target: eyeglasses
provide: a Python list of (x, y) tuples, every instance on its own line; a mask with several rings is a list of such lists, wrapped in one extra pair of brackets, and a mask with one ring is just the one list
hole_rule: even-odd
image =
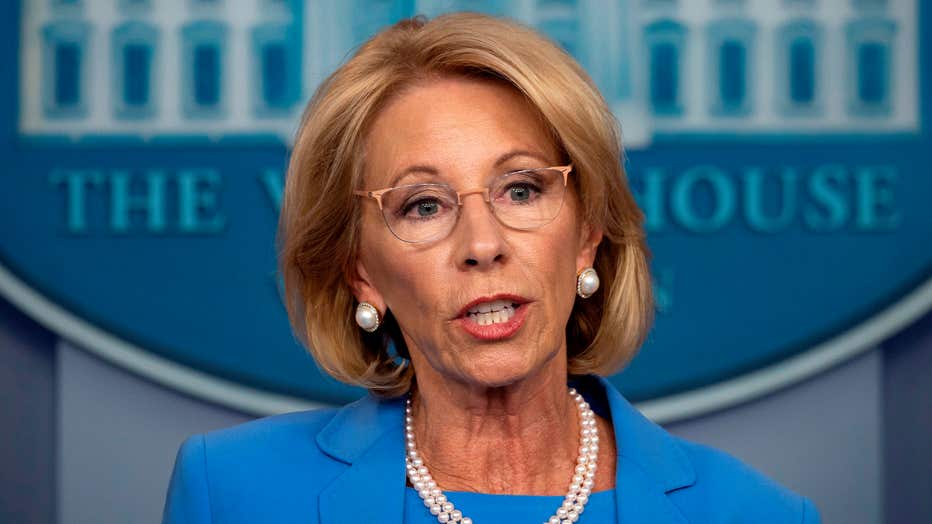
[(376, 200), (388, 228), (397, 239), (409, 243), (419, 243), (439, 240), (446, 237), (454, 228), (458, 220), (464, 196), (480, 192), (500, 223), (510, 228), (521, 230), (534, 230), (552, 222), (561, 209), (565, 195), (568, 175), (572, 170), (572, 164), (563, 166), (528, 169), (505, 173), (492, 180), (488, 186), (457, 191), (447, 184), (423, 183), (400, 186), (371, 191), (354, 191), (355, 195), (371, 198)]

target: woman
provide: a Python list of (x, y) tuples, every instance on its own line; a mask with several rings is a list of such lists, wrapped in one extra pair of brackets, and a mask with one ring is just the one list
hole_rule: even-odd
[(814, 505), (722, 452), (674, 437), (639, 414), (605, 378), (629, 363), (652, 323), (653, 304), (642, 216), (625, 182), (617, 123), (585, 72), (555, 45), (522, 25), (477, 14), (462, 13), (403, 21), (377, 35), (321, 85), (305, 113), (290, 162), (280, 222), (281, 260), (289, 315), (296, 333), (324, 370), (337, 379), (366, 387), (372, 394), (345, 407), (280, 415), (188, 439), (179, 451), (165, 509), (165, 522), (651, 522), (819, 522)]

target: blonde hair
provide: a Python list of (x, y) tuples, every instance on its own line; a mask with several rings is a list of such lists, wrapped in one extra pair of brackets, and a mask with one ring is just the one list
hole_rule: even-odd
[[(361, 189), (365, 132), (386, 102), (414, 85), (436, 76), (477, 76), (507, 83), (526, 97), (548, 127), (556, 143), (574, 167), (573, 179), (584, 221), (604, 229), (594, 264), (602, 285), (593, 297), (576, 301), (566, 329), (569, 373), (609, 375), (622, 369), (638, 351), (653, 323), (654, 301), (648, 264), (650, 255), (643, 232), (643, 215), (628, 187), (623, 166), (619, 124), (586, 72), (556, 44), (528, 27), (506, 19), (466, 12), (441, 15), (429, 21), (422, 16), (403, 20), (375, 35), (320, 85), (304, 111), (288, 167), (278, 231), (285, 304), (294, 333), (324, 371), (340, 381), (367, 388), (376, 395), (394, 397), (409, 391), (415, 371), (405, 359), (408, 350), (391, 312), (385, 312), (382, 327), (374, 334), (367, 334), (354, 323), (355, 299), (349, 284), (355, 271), (361, 206), (352, 190)], [(393, 343), (397, 356), (389, 351)]]

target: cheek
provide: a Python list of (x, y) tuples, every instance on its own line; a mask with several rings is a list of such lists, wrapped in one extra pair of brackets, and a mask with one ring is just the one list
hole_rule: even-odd
[(362, 258), (375, 287), (382, 297), (387, 307), (407, 330), (417, 331), (418, 324), (435, 323), (437, 317), (444, 315), (443, 301), (450, 293), (449, 275), (445, 275), (439, 261), (447, 259), (448, 254), (439, 249), (416, 248), (398, 241), (386, 227), (379, 214), (375, 217), (365, 216), (361, 231)]
[(552, 292), (561, 314), (568, 318), (576, 297), (576, 271), (577, 247), (579, 240), (575, 221), (567, 221), (554, 230), (552, 235), (545, 237), (544, 248), (547, 254), (546, 259), (546, 267)]
[(404, 326), (409, 326), (421, 319), (436, 315), (438, 301), (444, 290), (443, 285), (445, 280), (438, 275), (439, 268), (425, 261), (434, 260), (432, 256), (422, 253), (405, 250), (405, 246), (384, 244), (369, 250), (367, 265), (376, 287), (388, 307)]
[(545, 234), (523, 236), (519, 243), (514, 244), (515, 262), (522, 268), (520, 272), (537, 291), (545, 306), (548, 323), (558, 323), (568, 318), (575, 299), (576, 276), (575, 271), (576, 255), (575, 250), (566, 247), (575, 244), (578, 240), (569, 227), (555, 227)]

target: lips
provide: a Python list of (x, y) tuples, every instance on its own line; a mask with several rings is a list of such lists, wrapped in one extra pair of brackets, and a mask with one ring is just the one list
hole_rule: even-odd
[(476, 298), (462, 307), (457, 317), (453, 319), (453, 324), (457, 326), (478, 341), (487, 342), (503, 341), (512, 337), (519, 333), (527, 318), (530, 300), (519, 295), (503, 293)]

